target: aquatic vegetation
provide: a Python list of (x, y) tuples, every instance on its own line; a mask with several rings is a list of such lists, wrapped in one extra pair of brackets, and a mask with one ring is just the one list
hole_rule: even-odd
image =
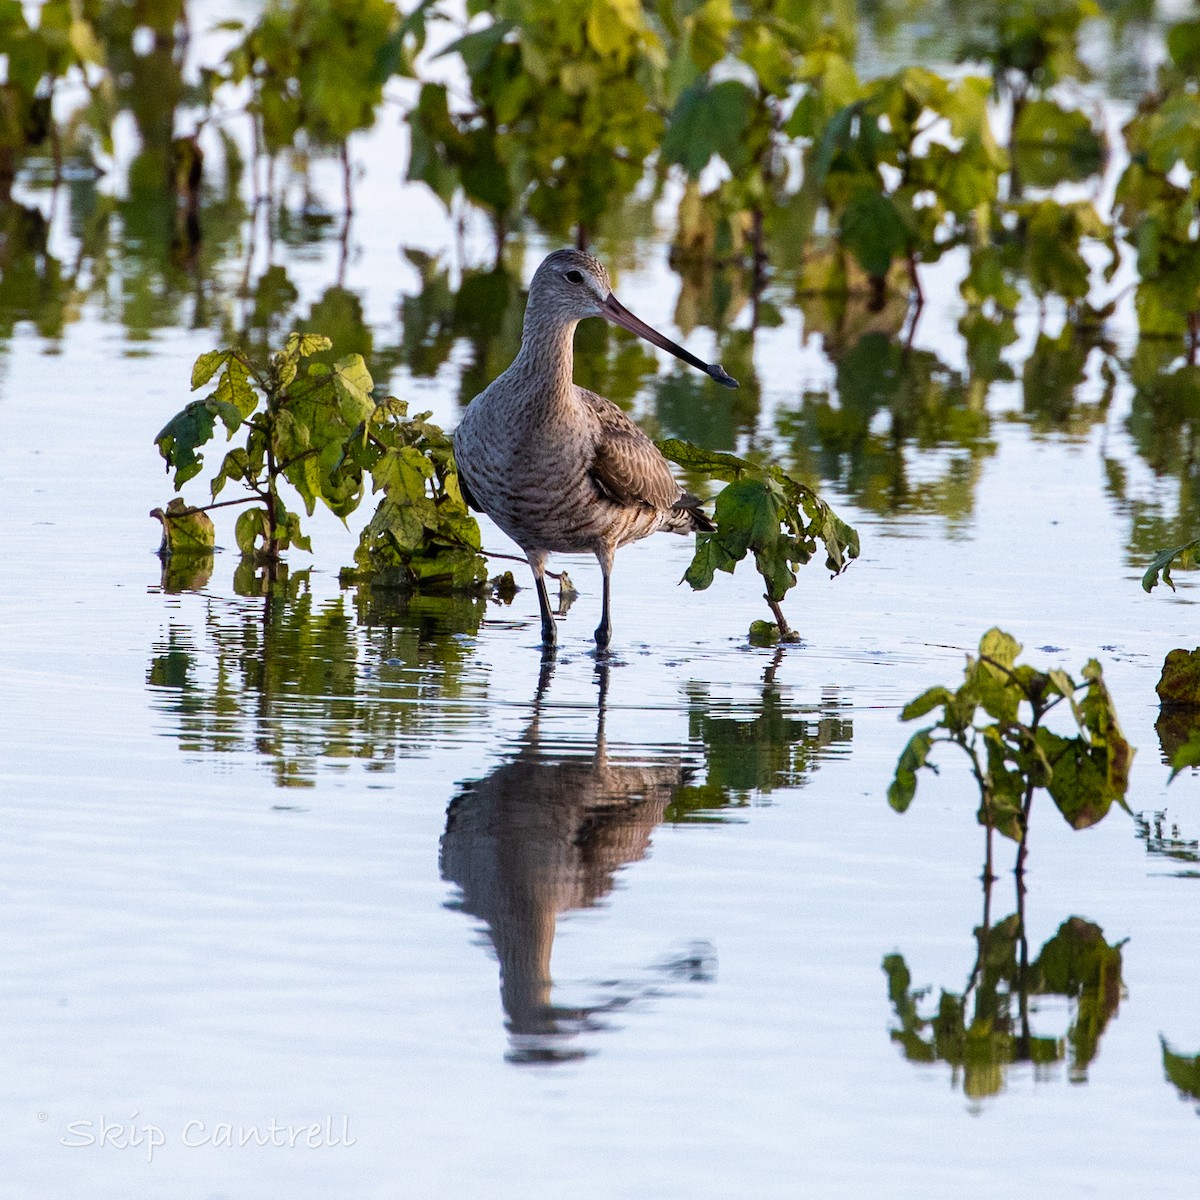
[(481, 593), (487, 582), (486, 563), (482, 553), (479, 527), (462, 498), (450, 438), (424, 413), (408, 416), (407, 403), (390, 397), (380, 403), (353, 451), (372, 478), (374, 491), (383, 493), (373, 516), (362, 532), (355, 554), (356, 567), (341, 572), (342, 582), (369, 583), (405, 590)]
[[(1032, 802), (1038, 789), (1048, 791), (1066, 822), (1078, 830), (1101, 821), (1115, 801), (1123, 807), (1133, 749), (1124, 738), (1099, 663), (1092, 659), (1084, 667), (1080, 684), (1061, 669), (1040, 670), (1016, 661), (1022, 647), (1009, 635), (993, 627), (981, 640), (977, 658), (968, 655), (962, 684), (955, 692), (944, 686), (932, 687), (903, 707), (900, 720), (912, 721), (940, 708), (940, 721), (915, 733), (900, 756), (887, 798), (897, 812), (906, 811), (915, 795), (920, 769), (936, 770), (929, 757), (938, 744), (954, 744), (966, 754), (980, 796), (979, 823), (1019, 843), (1015, 870), (1023, 872)], [(1077, 733), (1067, 737), (1046, 727), (1045, 717), (1065, 704)], [(991, 840), (989, 835), (987, 874), (991, 872)]]
[[(296, 513), (289, 511), (280, 491), (283, 482), (291, 485), (311, 516), (317, 498), (343, 518), (356, 508), (362, 495), (363, 462), (350, 453), (352, 438), (365, 439), (367, 422), (376, 413), (372, 380), (360, 355), (349, 355), (332, 365), (307, 359), (332, 347), (328, 337), (294, 333), (266, 363), (255, 363), (237, 349), (216, 350), (199, 356), (193, 369), (191, 383), (193, 392), (217, 377), (216, 387), (204, 398), (190, 402), (154, 438), (178, 488), (205, 469), (201, 448), (213, 438), (219, 420), (230, 440), (240, 432), (245, 440), (228, 452), (209, 482), (213, 503), (199, 508), (209, 510), (227, 504), (253, 504), (238, 517), (235, 536), (242, 554), (273, 562), (290, 546), (311, 550)], [(238, 500), (218, 502), (217, 498), (231, 479), (251, 494)], [(167, 511), (165, 523), (169, 550), (176, 549), (171, 527), (179, 517), (198, 509)]]
[[(448, 207), (457, 194), (488, 212), (494, 226), (498, 254), (522, 212), (555, 237), (573, 235), (577, 246), (585, 248), (601, 218), (635, 190), (662, 135), (662, 120), (656, 108), (664, 51), (641, 6), (620, 0), (475, 0), (467, 5), (467, 19), (487, 15), (491, 20), (468, 29), (442, 52), (458, 56), (471, 90), (467, 101), (451, 107), (448, 87), (440, 82), (425, 82), (408, 118), (413, 148), (407, 178), (427, 183)], [(429, 17), (450, 18), (433, 8)]]
[(1184, 544), (1159, 551), (1146, 569), (1142, 581), (1142, 588), (1149, 593), (1158, 583), (1160, 578), (1174, 591), (1175, 585), (1171, 575), (1172, 568), (1176, 566), (1189, 570), (1196, 566), (1197, 551), (1200, 550), (1200, 539), (1194, 539)]
[(663, 455), (696, 476), (725, 481), (726, 485), (718, 495), (714, 512), (715, 532), (697, 534), (695, 555), (683, 578), (695, 591), (709, 588), (717, 570), (732, 574), (738, 562), (753, 551), (755, 565), (766, 586), (765, 598), (774, 616), (779, 635), (783, 640), (798, 641), (779, 605), (797, 581), (794, 568), (808, 563), (821, 545), (825, 551), (825, 565), (836, 577), (859, 555), (859, 537), (813, 489), (793, 478), (776, 463), (762, 465), (727, 453), (707, 451), (686, 442), (673, 439), (658, 443)]
[[(215, 350), (199, 357), (192, 373), (193, 391), (217, 379), (213, 392), (189, 404), (168, 423), (155, 439), (178, 488), (205, 469), (202, 450), (222, 423), (231, 441), (238, 433), (245, 439), (228, 452), (210, 481), (211, 504), (191, 507), (175, 501), (154, 513), (164, 524), (164, 554), (191, 553), (212, 545), (213, 529), (198, 518), (218, 506), (249, 504), (236, 521), (236, 540), (242, 553), (257, 562), (275, 563), (289, 547), (312, 550), (297, 513), (289, 511), (280, 488), (288, 483), (311, 516), (318, 499), (343, 520), (360, 505), (367, 475), (384, 496), (362, 536), (354, 582), (375, 581), (403, 587), (420, 585), (457, 589), (482, 587), (487, 575), (479, 550), (479, 528), (461, 500), (449, 438), (423, 414), (409, 418), (406, 403), (390, 397), (377, 403), (372, 394), (374, 384), (360, 354), (350, 354), (331, 363), (316, 357), (332, 350), (331, 340), (321, 335), (292, 333), (264, 365), (236, 349)], [(231, 479), (251, 494), (237, 500), (216, 500)]]

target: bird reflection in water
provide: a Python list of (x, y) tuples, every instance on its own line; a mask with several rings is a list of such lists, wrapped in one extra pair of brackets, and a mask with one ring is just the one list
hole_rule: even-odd
[(484, 921), (499, 960), (502, 1002), (511, 1039), (507, 1059), (516, 1063), (551, 1063), (575, 1060), (589, 1053), (574, 1042), (579, 1033), (604, 1027), (604, 1015), (628, 1005), (632, 1000), (660, 990), (663, 972), (675, 981), (706, 981), (713, 977), (714, 957), (711, 945), (699, 941), (657, 968), (658, 979), (615, 985), (609, 998), (590, 1006), (566, 1006), (553, 1004), (550, 962), (558, 915), (567, 910), (594, 906), (613, 889), (616, 870), (645, 856), (652, 831), (689, 772), (681, 760), (625, 763), (610, 760), (604, 732), (608, 664), (597, 664), (599, 695), (595, 741), (580, 748), (542, 744), (542, 703), (554, 670), (552, 657), (543, 662), (530, 720), (517, 754), (482, 779), (465, 783), (449, 805), (441, 852), (441, 876), (462, 889), (455, 907)]

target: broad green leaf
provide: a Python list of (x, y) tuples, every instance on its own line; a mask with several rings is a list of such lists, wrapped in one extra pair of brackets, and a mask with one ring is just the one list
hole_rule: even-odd
[(1048, 98), (1034, 98), (1024, 106), (1013, 134), (1016, 147), (1016, 161), (1024, 185), (1048, 188), (1067, 181), (1079, 182), (1097, 173), (1104, 165), (1105, 145), (1088, 116), (1078, 110), (1065, 108)]
[(211, 555), (215, 544), (215, 529), (212, 521), (204, 511), (185, 504), (181, 497), (176, 497), (169, 502), (165, 511), (159, 508), (154, 509), (150, 515), (157, 518), (163, 526), (163, 539), (158, 552), (162, 555)]
[(226, 481), (231, 479), (241, 481), (249, 480), (252, 476), (247, 453), (244, 447), (238, 446), (229, 451), (226, 455), (219, 470), (213, 478), (210, 486), (211, 494), (214, 499), (223, 488)]
[(717, 479), (729, 481), (737, 478), (747, 471), (752, 471), (756, 469), (750, 462), (728, 453), (706, 450), (691, 443), (675, 439), (669, 439), (655, 443), (659, 450), (669, 460), (687, 469), (703, 473)]
[(745, 549), (765, 550), (771, 547), (779, 540), (780, 508), (779, 501), (766, 484), (759, 479), (747, 478), (729, 483), (718, 496), (715, 514), (721, 539), (728, 548), (744, 543)]
[(980, 658), (986, 658), (1001, 668), (1012, 668), (1023, 647), (1010, 635), (993, 626), (982, 638), (979, 645)]
[(331, 349), (332, 343), (328, 337), (322, 335), (293, 333), (286, 340), (284, 353), (290, 357), (307, 357)]
[(1171, 576), (1171, 571), (1178, 558), (1178, 565), (1185, 568), (1192, 568), (1195, 564), (1196, 551), (1200, 548), (1200, 539), (1196, 539), (1177, 547), (1159, 551), (1152, 560), (1142, 578), (1142, 588), (1149, 593), (1157, 584), (1160, 574), (1163, 581), (1174, 591), (1175, 586)]
[(259, 405), (259, 396), (249, 381), (249, 374), (246, 364), (235, 356), (230, 358), (211, 399), (234, 406), (243, 419), (249, 417)]
[(200, 355), (194, 365), (191, 378), (191, 389), (195, 390), (209, 381), (212, 377), (230, 358), (233, 353), (231, 350), (217, 350)]
[(235, 536), (238, 547), (244, 555), (254, 554), (259, 539), (265, 542), (269, 539), (269, 524), (266, 509), (261, 507), (252, 507), (242, 511), (235, 525)]
[(369, 417), (375, 406), (372, 394), (374, 383), (361, 355), (354, 354), (340, 360), (335, 364), (333, 378), (341, 400), (341, 410), (343, 418), (351, 426), (355, 425)]
[(243, 419), (241, 411), (234, 405), (217, 399), (214, 395), (206, 401), (208, 407), (224, 424), (230, 437), (239, 429)]
[(949, 704), (953, 699), (953, 694), (946, 688), (942, 686), (936, 686), (930, 688), (903, 707), (900, 716), (900, 720), (905, 722), (922, 717), (937, 707)]
[(868, 275), (878, 278), (885, 278), (893, 260), (903, 257), (908, 243), (908, 230), (892, 199), (877, 191), (861, 189), (854, 193), (842, 214), (841, 227), (841, 239)]
[(215, 415), (204, 401), (192, 401), (168, 423), (155, 438), (161, 454), (169, 466), (176, 468), (174, 480), (176, 488), (199, 473), (203, 466), (203, 457), (196, 453), (197, 448), (207, 443), (213, 435), (215, 424)]
[(740, 556), (733, 556), (717, 538), (714, 534), (698, 534), (696, 541), (696, 552), (684, 575), (683, 579), (695, 590), (703, 590), (709, 587), (713, 581), (715, 571), (719, 570), (728, 573), (732, 573)]
[(1094, 750), (1081, 738), (1065, 738), (1039, 727), (1036, 742), (1052, 766), (1052, 775), (1046, 786), (1065, 820), (1075, 829), (1088, 828), (1103, 818), (1119, 794), (1113, 783), (1110, 756), (1105, 749)]
[(747, 87), (739, 81), (727, 80), (711, 86), (702, 81), (684, 91), (672, 112), (660, 149), (664, 161), (680, 164), (692, 177), (697, 177), (714, 156), (720, 156), (732, 169), (737, 170), (746, 164), (745, 134), (751, 117), (752, 97)]
[(917, 783), (916, 772), (925, 766), (937, 771), (927, 760), (934, 744), (933, 730), (928, 728), (917, 732), (909, 740), (898, 761), (893, 781), (888, 790), (888, 802), (897, 813), (906, 811), (915, 795)]

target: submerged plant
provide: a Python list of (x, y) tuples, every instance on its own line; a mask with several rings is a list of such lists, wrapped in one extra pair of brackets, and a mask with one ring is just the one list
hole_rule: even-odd
[[(1016, 873), (1023, 873), (1032, 801), (1038, 788), (1048, 791), (1065, 820), (1077, 830), (1101, 821), (1115, 801), (1123, 806), (1133, 749), (1124, 738), (1098, 661), (1088, 660), (1078, 684), (1062, 669), (1043, 671), (1015, 662), (1022, 647), (1009, 635), (994, 627), (981, 639), (978, 657), (968, 656), (962, 685), (955, 691), (943, 686), (932, 687), (903, 708), (900, 720), (912, 721), (940, 708), (941, 720), (913, 735), (901, 755), (887, 796), (893, 808), (904, 813), (915, 795), (919, 769), (937, 770), (928, 759), (938, 743), (955, 745), (966, 753), (980, 795), (979, 822), (1018, 842)], [(1073, 737), (1055, 733), (1044, 724), (1047, 714), (1065, 704), (1077, 731)], [(991, 844), (989, 836), (987, 874), (991, 873)]]
[[(859, 555), (859, 537), (813, 489), (789, 476), (777, 463), (763, 466), (731, 454), (705, 450), (688, 442), (672, 439), (657, 444), (664, 456), (692, 473), (728, 482), (715, 501), (715, 532), (697, 534), (695, 555), (683, 578), (696, 590), (709, 588), (717, 570), (732, 574), (737, 564), (750, 552), (767, 588), (764, 596), (775, 619), (776, 636), (786, 641), (799, 640), (783, 614), (780, 603), (797, 581), (794, 568), (809, 563), (821, 544), (825, 551), (825, 565), (836, 577)], [(759, 641), (765, 640), (770, 623), (756, 622), (751, 631)]]

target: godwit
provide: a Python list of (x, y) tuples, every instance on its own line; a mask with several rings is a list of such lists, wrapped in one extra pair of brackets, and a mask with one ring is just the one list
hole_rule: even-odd
[(719, 365), (708, 365), (630, 313), (613, 296), (607, 271), (595, 257), (577, 250), (559, 250), (545, 258), (531, 281), (520, 349), (512, 364), (470, 403), (454, 436), (455, 457), (464, 498), (470, 506), (487, 514), (524, 551), (534, 575), (539, 601), (544, 648), (556, 644), (556, 630), (543, 575), (548, 553), (595, 553), (603, 575), (602, 616), (594, 635), (598, 649), (605, 650), (611, 640), (610, 577), (616, 548), (660, 530), (683, 534), (715, 528), (694, 496), (683, 490), (654, 444), (617, 405), (573, 383), (573, 334), (580, 319), (599, 315), (673, 354), (730, 388), (738, 385)]

